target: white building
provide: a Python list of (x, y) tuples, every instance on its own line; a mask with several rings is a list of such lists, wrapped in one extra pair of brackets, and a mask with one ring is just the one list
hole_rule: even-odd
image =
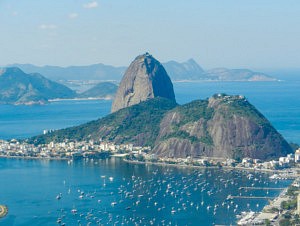
[(295, 155), (295, 162), (300, 162), (300, 148), (296, 150)]

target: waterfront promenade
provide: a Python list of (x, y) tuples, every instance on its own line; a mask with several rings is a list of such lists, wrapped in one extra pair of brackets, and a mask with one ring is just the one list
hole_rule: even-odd
[(0, 218), (2, 218), (6, 216), (8, 212), (8, 208), (4, 205), (0, 205)]

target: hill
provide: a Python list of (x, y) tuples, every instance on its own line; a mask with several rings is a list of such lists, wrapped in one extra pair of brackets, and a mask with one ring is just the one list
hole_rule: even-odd
[(66, 139), (71, 140), (102, 139), (119, 143), (133, 143), (137, 145), (154, 145), (159, 129), (159, 124), (165, 113), (169, 110), (178, 105), (173, 101), (163, 98), (158, 97), (127, 108), (124, 108), (103, 118), (78, 126), (70, 128), (59, 130), (49, 134), (37, 136), (30, 139), (30, 142), (38, 144), (43, 143), (48, 143), (52, 141), (61, 142)]
[(162, 120), (160, 127), (160, 131), (152, 151), (160, 156), (175, 157), (184, 157), (189, 156), (196, 157), (203, 156), (218, 157), (240, 159), (246, 157), (261, 159), (272, 159), (283, 156), (292, 151), (290, 146), (263, 115), (242, 96), (230, 96), (223, 94), (217, 94), (207, 100), (197, 100), (187, 104), (177, 107), (166, 114)]
[(103, 118), (89, 123), (74, 127), (56, 131), (50, 134), (42, 135), (32, 138), (30, 141), (34, 143), (47, 143), (53, 141), (62, 141), (66, 139), (72, 140), (99, 139), (115, 142), (116, 144), (127, 143), (131, 143), (141, 146), (152, 146), (152, 152), (160, 156), (175, 157), (185, 157), (189, 156), (196, 157), (204, 156), (221, 157), (240, 159), (244, 157), (258, 158), (264, 160), (286, 155), (292, 151), (288, 144), (263, 115), (242, 96), (229, 96), (222, 94), (212, 96), (207, 100), (197, 100), (187, 104), (179, 106), (173, 101), (160, 97), (148, 100), (132, 106), (122, 109)]
[(5, 104), (27, 104), (46, 103), (49, 99), (62, 98), (71, 98), (75, 97), (76, 93), (70, 89), (65, 86), (47, 79), (41, 75), (36, 73), (32, 74), (27, 74), (18, 68), (4, 68), (0, 70), (0, 103)]
[(118, 88), (118, 86), (113, 83), (109, 82), (103, 82), (99, 83), (90, 89), (84, 92), (77, 95), (77, 97), (82, 98), (113, 98)]
[(220, 81), (277, 81), (277, 79), (263, 73), (257, 72), (252, 71), (247, 69), (234, 69), (220, 68), (216, 68), (211, 70), (206, 71), (203, 75), (204, 79)]

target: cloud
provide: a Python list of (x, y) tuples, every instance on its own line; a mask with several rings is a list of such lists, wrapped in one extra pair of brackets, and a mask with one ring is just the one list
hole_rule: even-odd
[(14, 16), (17, 16), (19, 14), (17, 13), (19, 12), (16, 11), (12, 12), (13, 17)]
[(71, 19), (74, 19), (78, 17), (78, 14), (76, 13), (71, 13), (67, 16)]
[(43, 24), (39, 25), (39, 28), (43, 30), (53, 30), (57, 28), (57, 26), (53, 24)]
[(98, 5), (97, 1), (92, 1), (94, 2), (90, 2), (83, 5), (84, 8), (88, 9), (97, 8), (98, 6)]

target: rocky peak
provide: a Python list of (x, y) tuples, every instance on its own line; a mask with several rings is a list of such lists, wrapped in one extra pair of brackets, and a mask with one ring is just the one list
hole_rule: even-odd
[(172, 83), (167, 73), (161, 63), (148, 53), (137, 56), (127, 69), (120, 84), (114, 101), (112, 107), (111, 111), (114, 112), (126, 107), (137, 104), (143, 101), (156, 97), (162, 97), (170, 99), (175, 101), (175, 96)]

